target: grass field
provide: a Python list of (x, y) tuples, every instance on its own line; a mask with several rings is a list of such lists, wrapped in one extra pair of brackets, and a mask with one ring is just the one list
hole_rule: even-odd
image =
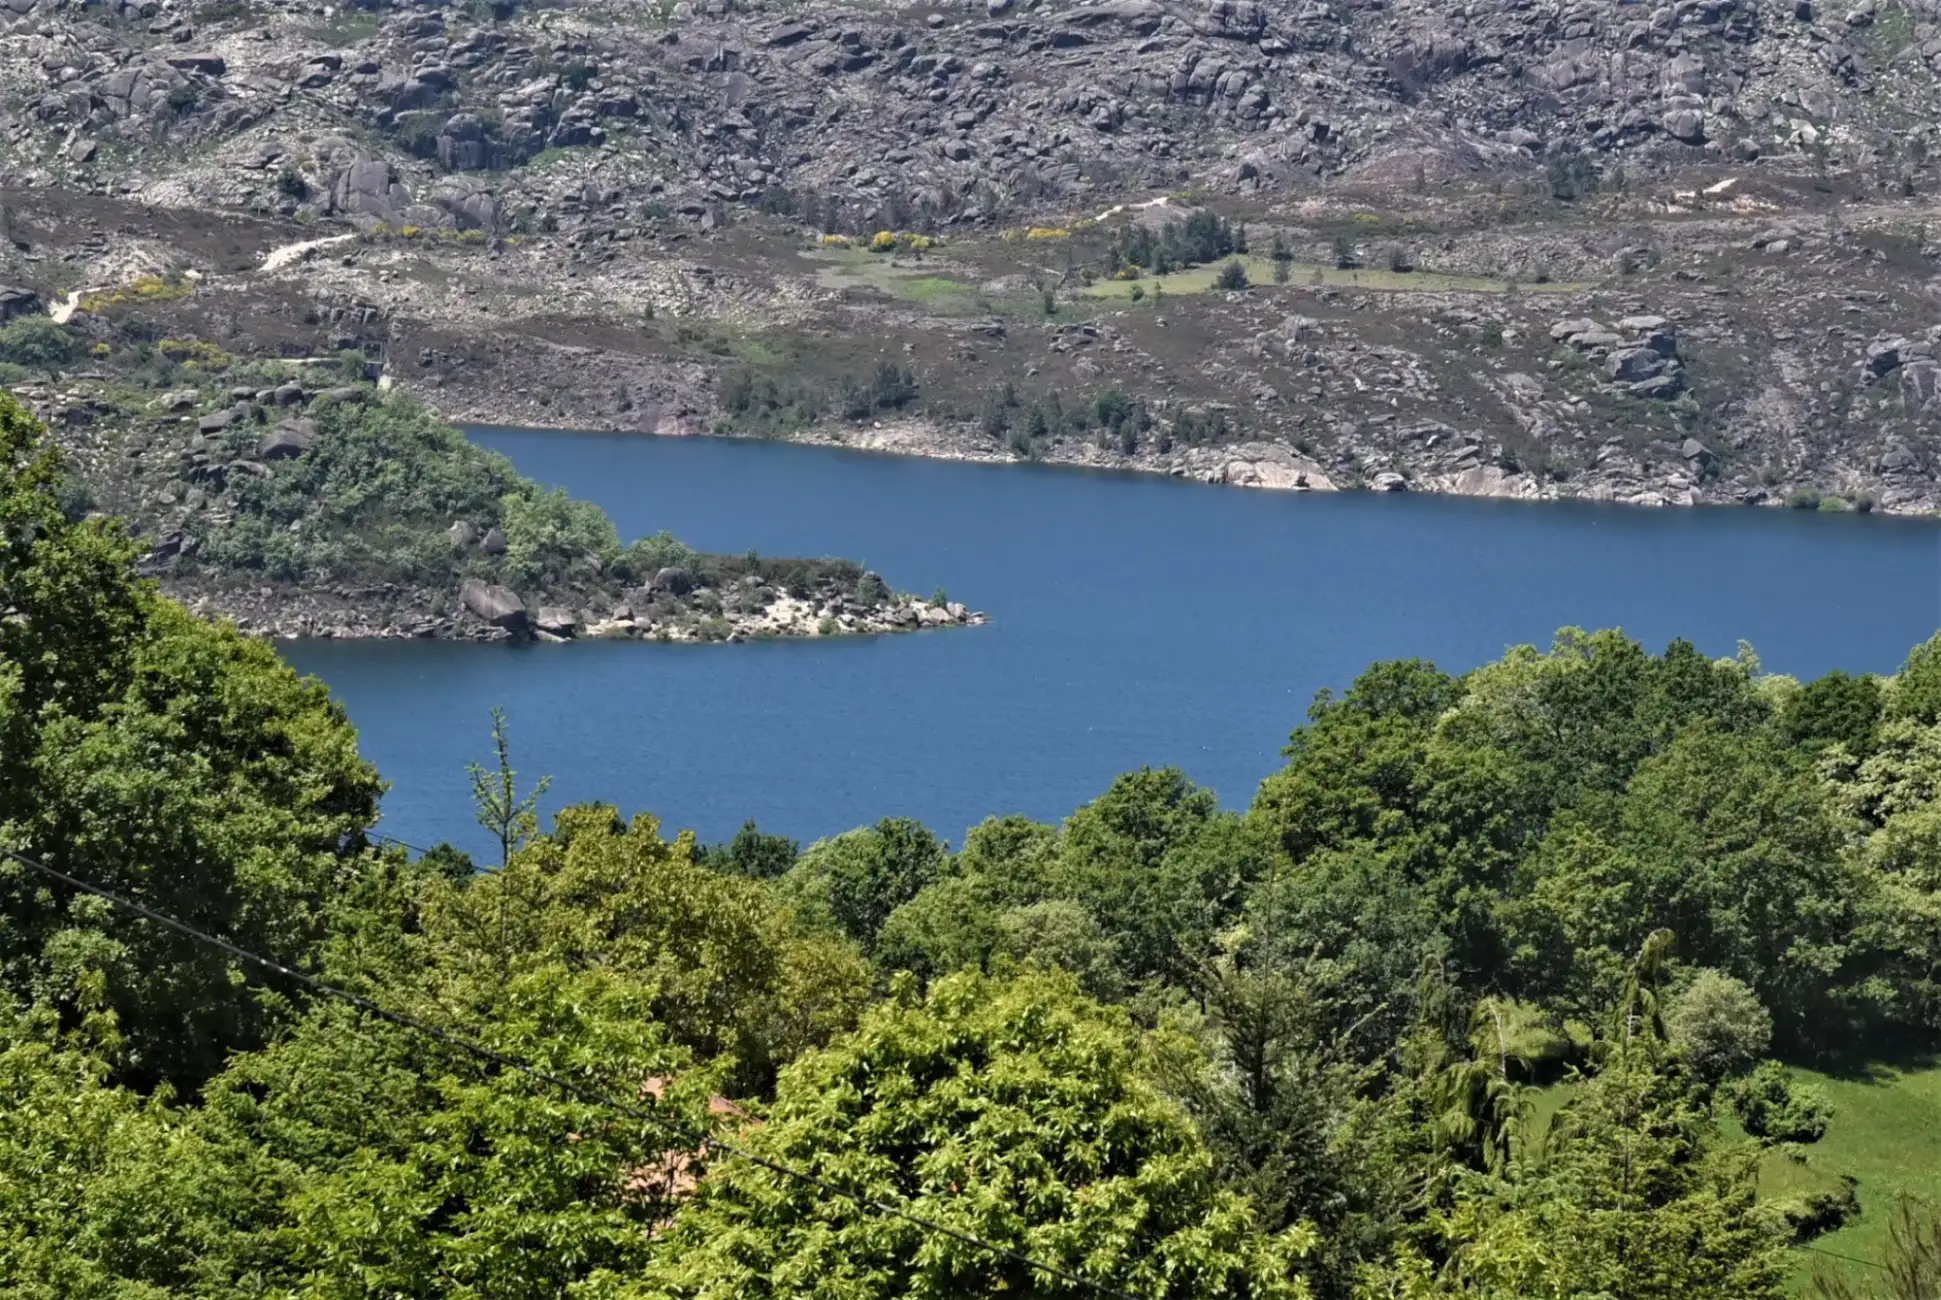
[(1760, 1195), (1785, 1195), (1835, 1182), (1843, 1174), (1857, 1178), (1861, 1214), (1841, 1228), (1810, 1243), (1818, 1250), (1802, 1252), (1795, 1288), (1803, 1291), (1816, 1267), (1863, 1285), (1874, 1282), (1877, 1270), (1818, 1252), (1878, 1261), (1888, 1245), (1887, 1226), (1901, 1196), (1915, 1196), (1941, 1205), (1941, 1064), (1930, 1063), (1922, 1068), (1877, 1066), (1863, 1075), (1832, 1076), (1807, 1070), (1794, 1070), (1797, 1079), (1821, 1088), (1835, 1109), (1825, 1137), (1808, 1147), (1805, 1167), (1770, 1153), (1761, 1164)]
[[(1507, 279), (1417, 271), (1400, 272), (1386, 269), (1325, 267), (1314, 263), (1295, 262), (1290, 264), (1289, 285), (1312, 286), (1318, 281), (1321, 286), (1388, 292), (1503, 293), (1510, 285)], [(1203, 293), (1212, 289), (1223, 262), (1189, 268), (1165, 276), (1148, 275), (1137, 281), (1100, 280), (1082, 291), (1092, 297), (1129, 298), (1135, 284), (1149, 297), (1157, 285), (1166, 295)], [(1267, 257), (1253, 256), (1240, 259), (1253, 285), (1273, 285), (1273, 262)], [(1522, 283), (1520, 289), (1534, 293), (1577, 292), (1589, 287), (1578, 282)]]
[[(1834, 1113), (1824, 1138), (1804, 1148), (1804, 1164), (1772, 1151), (1761, 1157), (1758, 1191), (1762, 1199), (1783, 1199), (1837, 1187), (1843, 1174), (1855, 1178), (1861, 1213), (1837, 1231), (1823, 1235), (1795, 1253), (1794, 1292), (1807, 1293), (1816, 1269), (1837, 1276), (1865, 1289), (1876, 1281), (1878, 1269), (1869, 1265), (1883, 1256), (1888, 1244), (1888, 1225), (1902, 1195), (1923, 1198), (1941, 1206), (1941, 1062), (1914, 1066), (1875, 1065), (1862, 1073), (1835, 1075), (1794, 1068), (1795, 1079), (1819, 1088), (1830, 1100)], [(1524, 1142), (1533, 1149), (1541, 1143), (1554, 1115), (1568, 1099), (1574, 1085), (1563, 1082), (1533, 1091), (1526, 1119)], [(1728, 1141), (1747, 1141), (1733, 1116), (1722, 1116), (1721, 1128)]]
[[(802, 255), (816, 264), (816, 281), (828, 288), (864, 288), (944, 314), (972, 313), (1031, 314), (1039, 310), (1036, 294), (988, 295), (976, 284), (952, 277), (949, 257), (934, 252), (921, 259), (877, 254), (858, 248), (825, 247), (806, 251)], [(1294, 286), (1323, 286), (1387, 292), (1499, 294), (1511, 287), (1507, 279), (1418, 271), (1401, 272), (1372, 268), (1341, 269), (1299, 262), (1291, 263), (1289, 283)], [(1144, 300), (1151, 302), (1156, 288), (1163, 297), (1211, 292), (1222, 263), (1185, 268), (1165, 276), (1147, 275), (1136, 281), (1100, 280), (1078, 291), (1082, 299), (1130, 301), (1136, 285)], [(1272, 286), (1273, 262), (1267, 257), (1240, 258), (1253, 285)], [(1532, 293), (1576, 292), (1589, 286), (1579, 283), (1553, 282), (1541, 284), (1524, 283), (1519, 288)]]
[(872, 253), (863, 249), (832, 247), (812, 250), (801, 254), (816, 264), (816, 280), (828, 289), (867, 288), (897, 299), (946, 313), (975, 310), (981, 295), (978, 286), (946, 275), (950, 262), (935, 252), (920, 259)]

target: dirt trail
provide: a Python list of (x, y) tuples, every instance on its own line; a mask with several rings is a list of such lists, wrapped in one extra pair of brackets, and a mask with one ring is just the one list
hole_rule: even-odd
[(356, 239), (355, 232), (340, 235), (302, 241), (274, 248), (267, 253), (260, 268), (264, 272), (273, 272), (300, 260), (315, 250)]

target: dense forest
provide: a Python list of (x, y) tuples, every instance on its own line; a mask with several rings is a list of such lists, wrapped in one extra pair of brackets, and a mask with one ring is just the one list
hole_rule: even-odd
[[(1244, 813), (1170, 769), (1132, 771), (1058, 825), (994, 817), (953, 846), (897, 818), (804, 847), (753, 827), (717, 846), (597, 802), (573, 805), (544, 827), (505, 756), (476, 773), (481, 816), (504, 849), (490, 863), (384, 845), (374, 833), (383, 786), (327, 692), (230, 627), (193, 618), (134, 576), (137, 549), (113, 524), (63, 513), (60, 462), (20, 410), (0, 402), (0, 851), (0, 1270), (0, 1290), (19, 1297), (682, 1297), (1397, 1297), (1762, 1298), (1795, 1285), (1791, 1247), (1853, 1208), (1760, 1197), (1754, 1165), (1824, 1130), (1827, 1108), (1785, 1066), (1924, 1055), (1941, 1033), (1941, 633), (1889, 678), (1833, 674), (1805, 684), (1675, 642), (1656, 655), (1616, 632), (1569, 631), (1457, 677), (1419, 660), (1375, 664), (1338, 694), (1322, 692)], [(1941, 1272), (1934, 1228), (1911, 1206), (1873, 1294), (1932, 1297)], [(61, 883), (33, 863), (94, 883), (368, 1001), (360, 1007)], [(1531, 1103), (1541, 1085), (1563, 1099), (1539, 1124)]]

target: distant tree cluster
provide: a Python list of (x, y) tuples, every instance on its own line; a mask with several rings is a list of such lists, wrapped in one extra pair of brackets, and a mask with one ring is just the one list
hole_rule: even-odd
[(884, 359), (867, 376), (841, 375), (832, 384), (795, 374), (739, 369), (732, 371), (722, 378), (716, 402), (723, 415), (737, 427), (764, 432), (790, 432), (831, 416), (858, 422), (884, 412), (900, 411), (917, 400), (919, 389), (914, 370), (902, 363)]
[(1213, 262), (1229, 256), (1248, 252), (1244, 226), (1232, 223), (1202, 208), (1181, 219), (1154, 226), (1137, 221), (1118, 227), (1106, 252), (1106, 272), (1113, 275), (1128, 266), (1164, 276), (1179, 268)]

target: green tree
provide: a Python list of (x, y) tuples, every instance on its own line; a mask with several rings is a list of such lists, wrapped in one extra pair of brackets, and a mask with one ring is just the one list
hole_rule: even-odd
[(801, 850), (798, 842), (787, 837), (762, 833), (753, 820), (747, 820), (729, 842), (701, 851), (697, 850), (697, 860), (714, 869), (728, 871), (758, 879), (773, 879), (786, 873), (799, 857)]
[(1941, 721), (1941, 631), (1910, 652), (1901, 671), (1893, 680), (1894, 689), (1886, 707), (1886, 716), (1897, 719), (1910, 719), (1918, 723), (1931, 724)]
[(812, 844), (782, 880), (783, 896), (796, 902), (811, 915), (828, 921), (848, 937), (869, 949), (891, 913), (945, 873), (948, 861), (946, 846), (920, 824), (907, 819), (888, 818), (874, 825)]
[(1340, 996), (1341, 971), (1331, 960), (1302, 951), (1300, 940), (1272, 928), (1272, 917), (1257, 913), (1220, 935), (1216, 949), (1195, 971), (1191, 989), (1204, 1015), (1181, 1015), (1205, 1054), (1186, 1056), (1170, 1082), (1201, 1125), (1223, 1184), (1247, 1194), (1269, 1230), (1304, 1222), (1316, 1228), (1319, 1240), (1301, 1268), (1317, 1295), (1345, 1295), (1357, 1268), (1384, 1253), (1414, 1192), (1395, 1144), (1394, 1106), (1381, 1087), (1381, 1067), (1364, 1064), (1368, 1046), (1357, 1041), (1365, 1027)]
[(852, 1024), (867, 990), (867, 972), (847, 942), (805, 930), (776, 901), (766, 883), (695, 864), (691, 834), (665, 841), (654, 818), (644, 813), (624, 824), (609, 805), (580, 805), (560, 811), (552, 829), (514, 852), (509, 866), (458, 887), (435, 881), (413, 910), (432, 964), (428, 973), (408, 976), (408, 986), (437, 988), (446, 1000), (466, 1005), (499, 996), (498, 990), (523, 974), (556, 964), (614, 972), (647, 988), (653, 1018), (677, 1045), (729, 1072), (729, 1082), (749, 1092), (766, 1088), (780, 1064)]
[(495, 767), (489, 770), (474, 762), (467, 767), (477, 823), (494, 836), (501, 849), (501, 867), (509, 864), (512, 853), (538, 832), (537, 804), (550, 786), (550, 777), (543, 777), (523, 795), (518, 792), (516, 771), (511, 767), (509, 739), (504, 710), (495, 706), (491, 712)]
[[(1118, 777), (1102, 795), (1072, 813), (1062, 828), (1059, 852), (1061, 890), (1092, 913), (1118, 950), (1121, 969), (1134, 979), (1185, 970), (1212, 929), (1240, 906), (1246, 882), (1263, 871), (1269, 846), (1255, 829), (1219, 812), (1214, 794), (1193, 784), (1177, 768), (1143, 769)], [(1194, 849), (1203, 837), (1217, 837), (1224, 848)]]
[[(57, 504), (60, 459), (13, 400), (0, 397), (0, 843), (301, 968), (315, 958), (334, 904), (375, 860), (362, 845), (382, 784), (357, 754), (354, 732), (319, 682), (297, 678), (265, 644), (192, 617), (133, 577), (134, 545), (111, 523), (67, 521)], [(9, 864), (0, 865), (0, 983), (17, 1002), (59, 1007), (70, 1024), (89, 1000), (100, 1000), (118, 1018), (123, 1078), (194, 1084), (264, 1032), (276, 1005), (242, 983), (230, 958)]]
[[(1140, 1077), (1137, 1039), (1127, 1020), (1083, 1000), (1063, 981), (1040, 978), (1004, 983), (964, 974), (939, 983), (922, 1003), (905, 994), (870, 1012), (854, 1035), (789, 1067), (762, 1124), (739, 1138), (761, 1158), (808, 1169), (844, 1188), (1133, 1294), (1170, 1297), (1297, 1297), (1305, 1292), (1290, 1270), (1313, 1239), (1305, 1227), (1263, 1236), (1246, 1201), (1215, 1184), (1211, 1162), (1185, 1114)], [(1090, 1297), (1091, 1291), (746, 1162), (716, 1158), (699, 1192), (657, 1242), (655, 1268), (629, 1295), (729, 1300), (814, 1293), (856, 1300), (1011, 1293), (1041, 1297)]]
[(1878, 682), (1873, 676), (1851, 677), (1837, 670), (1801, 687), (1787, 697), (1781, 711), (1781, 725), (1792, 744), (1813, 752), (1838, 742), (1856, 756), (1865, 756), (1871, 748), (1875, 726), (1881, 716), (1881, 694)]
[(510, 493), (501, 498), (500, 507), (507, 547), (504, 559), (506, 579), (515, 586), (560, 582), (573, 575), (588, 578), (614, 566), (623, 553), (613, 523), (597, 505), (569, 497), (561, 488)]
[(1772, 1019), (1751, 988), (1739, 980), (1710, 969), (1701, 969), (1688, 986), (1675, 997), (1667, 1021), (1669, 1038), (1699, 1078), (1712, 1083), (1744, 1071), (1765, 1054), (1772, 1036)]

